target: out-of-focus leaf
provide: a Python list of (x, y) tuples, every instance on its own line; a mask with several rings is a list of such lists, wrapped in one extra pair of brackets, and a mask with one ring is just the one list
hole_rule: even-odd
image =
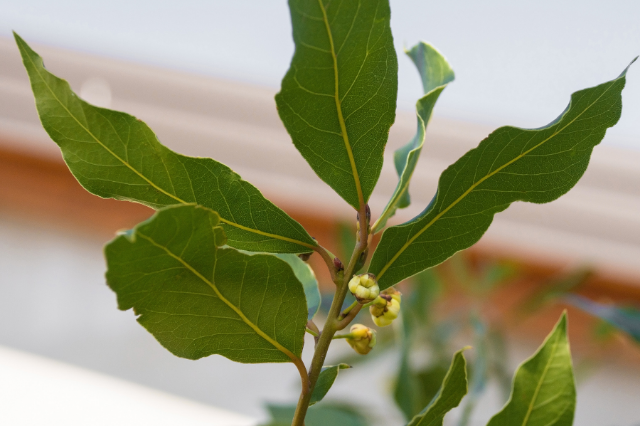
[(426, 130), (434, 107), (440, 95), (448, 83), (454, 80), (454, 73), (449, 64), (439, 51), (429, 44), (424, 42), (420, 42), (406, 52), (417, 67), (421, 77), (425, 95), (417, 101), (416, 107), (417, 113), (417, 133), (409, 143), (394, 152), (394, 161), (399, 180), (396, 188), (391, 198), (379, 218), (372, 227), (372, 233), (378, 232), (385, 226), (388, 219), (393, 216), (398, 208), (405, 208), (410, 205), (409, 186), (412, 175), (416, 167), (425, 140)]
[(218, 212), (229, 246), (252, 251), (294, 253), (310, 252), (317, 244), (301, 225), (264, 197), (257, 188), (247, 182), (226, 166), (212, 159), (187, 157), (176, 153), (163, 146), (145, 123), (126, 113), (95, 107), (85, 102), (74, 93), (66, 81), (58, 78), (45, 69), (41, 58), (18, 35), (14, 34), (30, 79), (42, 125), (49, 135), (59, 146), (70, 170), (84, 188), (97, 196), (140, 203), (156, 209), (170, 205), (195, 203)]
[(307, 310), (302, 286), (287, 263), (270, 254), (247, 255), (231, 248), (221, 247), (225, 242), (217, 213), (201, 206), (185, 205), (164, 208), (126, 234), (118, 237), (105, 247), (108, 269), (106, 276), (108, 285), (116, 292), (119, 309), (126, 310), (133, 308), (139, 322), (165, 347), (175, 355), (190, 359), (197, 359), (214, 354), (220, 354), (234, 361), (246, 363), (279, 362), (300, 362), (307, 317)]
[(488, 377), (488, 359), (487, 336), (487, 327), (475, 314), (471, 318), (471, 324), (474, 331), (474, 342), (475, 356), (472, 364), (469, 393), (464, 400), (462, 408), (462, 414), (458, 426), (467, 426), (470, 422), (472, 413), (476, 406), (479, 399), (485, 390)]
[(385, 289), (419, 272), (442, 262), (457, 252), (469, 247), (479, 240), (490, 225), (495, 214), (504, 210), (515, 201), (545, 203), (555, 200), (571, 189), (585, 172), (593, 149), (603, 138), (608, 128), (616, 124), (621, 114), (621, 93), (625, 83), (626, 68), (618, 78), (595, 87), (579, 91), (572, 95), (570, 104), (560, 116), (546, 127), (531, 129), (503, 127), (493, 132), (474, 149), (470, 151), (443, 172), (440, 178), (436, 195), (425, 211), (405, 224), (391, 227), (385, 230), (373, 256), (369, 272), (376, 275), (381, 289)]
[(397, 90), (397, 60), (390, 27), (390, 12), (388, 0), (289, 0), (295, 49), (290, 68), (283, 80), (281, 90), (276, 97), (278, 112), (296, 147), (321, 179), (334, 189), (344, 200), (356, 209), (368, 200), (381, 172), (384, 151), (390, 127), (395, 118)]
[(442, 283), (436, 271), (432, 269), (430, 269), (416, 275), (412, 280), (413, 284), (408, 295), (404, 296), (403, 305), (403, 310), (409, 312), (416, 322), (417, 320), (422, 328), (428, 327), (432, 320), (432, 310), (442, 294)]
[(340, 222), (337, 227), (337, 231), (338, 251), (340, 258), (347, 263), (356, 244), (356, 239), (355, 216), (353, 223), (348, 223)]
[(466, 362), (463, 353), (464, 349), (455, 354), (448, 372), (443, 381), (441, 387), (436, 396), (423, 411), (412, 419), (407, 426), (442, 426), (444, 417), (450, 410), (458, 406), (461, 400), (467, 394), (467, 385)]
[(326, 395), (338, 376), (339, 370), (351, 368), (351, 366), (344, 363), (336, 365), (323, 367), (317, 381), (310, 400), (310, 406), (315, 404), (323, 399)]
[(579, 295), (571, 294), (565, 296), (563, 300), (574, 306), (603, 320), (627, 334), (638, 343), (640, 343), (640, 309), (631, 306), (625, 307), (615, 306), (598, 303)]
[(289, 264), (297, 278), (302, 284), (304, 289), (308, 312), (308, 320), (311, 320), (316, 314), (319, 308), (321, 299), (317, 280), (313, 269), (305, 262), (300, 259), (297, 255), (291, 254), (275, 254), (275, 255)]
[[(357, 408), (348, 405), (323, 403), (322, 405), (313, 406), (309, 408), (305, 420), (305, 426), (369, 426), (366, 419)], [(272, 422), (265, 426), (271, 426), (290, 425), (293, 419), (296, 407), (293, 405), (266, 405), (272, 418)]]
[(489, 293), (516, 276), (517, 268), (511, 264), (504, 264), (491, 262), (488, 264), (483, 266), (481, 273), (476, 285), (476, 292), (483, 294)]
[[(411, 366), (409, 356), (411, 352), (415, 319), (410, 309), (400, 309), (402, 321), (401, 325), (400, 338), (401, 345), (398, 372), (395, 379), (394, 389), (393, 394), (395, 402), (404, 415), (407, 420), (412, 418), (423, 406), (420, 405), (422, 391), (421, 393), (420, 384)], [(415, 301), (418, 295), (412, 292), (409, 296)]]
[(567, 323), (566, 314), (563, 314), (556, 326), (536, 353), (518, 368), (513, 382), (511, 396), (504, 408), (489, 421), (488, 426), (571, 426), (573, 422), (576, 400), (576, 392), (571, 357), (567, 335)]
[(508, 357), (508, 353), (506, 341), (504, 333), (494, 325), (488, 331), (487, 336), (489, 359), (489, 368), (492, 376), (497, 382), (502, 399), (506, 403), (510, 394), (512, 378), (511, 372), (507, 370), (507, 365), (505, 361)]
[(403, 352), (401, 355), (398, 372), (395, 379), (393, 393), (394, 401), (407, 420), (411, 419), (421, 408), (418, 402), (422, 400), (420, 385), (414, 373), (411, 369), (407, 355)]
[(553, 278), (550, 282), (541, 284), (540, 289), (527, 298), (518, 311), (520, 312), (520, 315), (529, 315), (540, 309), (544, 306), (564, 296), (570, 291), (575, 290), (593, 276), (593, 270), (589, 268), (580, 268), (564, 276)]

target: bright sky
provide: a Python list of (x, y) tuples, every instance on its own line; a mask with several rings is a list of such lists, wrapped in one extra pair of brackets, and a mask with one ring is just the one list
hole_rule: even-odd
[[(448, 57), (458, 77), (440, 99), (436, 114), (498, 126), (507, 124), (525, 127), (540, 127), (551, 121), (564, 110), (572, 92), (615, 78), (640, 51), (640, 0), (541, 0), (526, 3), (506, 0), (461, 1), (391, 0), (393, 31), (398, 52), (420, 40), (429, 41)], [(183, 0), (179, 1), (115, 0), (104, 1), (84, 0), (0, 0), (0, 36), (9, 36), (13, 28), (29, 42), (36, 42), (128, 60), (277, 87), (288, 66), (293, 49), (288, 11), (285, 0)], [(640, 65), (640, 61), (631, 68), (623, 98), (623, 115), (618, 125), (608, 133), (606, 142), (640, 149)], [(399, 108), (410, 110), (420, 93), (419, 79), (409, 60), (401, 56)]]

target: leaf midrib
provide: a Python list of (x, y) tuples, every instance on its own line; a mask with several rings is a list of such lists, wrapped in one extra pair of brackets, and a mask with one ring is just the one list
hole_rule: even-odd
[(558, 342), (559, 336), (557, 336), (554, 343), (552, 347), (552, 352), (548, 362), (546, 364), (543, 372), (538, 382), (535, 390), (522, 423), (522, 426), (527, 426), (529, 418), (534, 408), (534, 404), (537, 399), (540, 389), (552, 362), (554, 356), (558, 346)]
[[(53, 97), (79, 126), (84, 130), (102, 147), (110, 154), (137, 175), (158, 191), (177, 201), (182, 204), (191, 204), (166, 191), (157, 185), (141, 173), (111, 150), (103, 143), (86, 127), (76, 117), (57, 96), (51, 87), (43, 77), (30, 55), (26, 55), (41, 81), (49, 91)], [(261, 231), (257, 229), (247, 227), (220, 217), (220, 221), (231, 226), (250, 232), (269, 237), (297, 244), (315, 250), (316, 246), (301, 241), (286, 237)]]
[(339, 77), (338, 62), (331, 30), (325, 7), (322, 0), (318, 0), (319, 6), (321, 10), (330, 45), (330, 52), (333, 60), (334, 78), (335, 93), (334, 96), (341, 132), (351, 167), (358, 198), (359, 206), (363, 207), (365, 203), (362, 190), (358, 172), (347, 132), (346, 125), (343, 115), (339, 93)]
[[(222, 301), (238, 315), (244, 323), (254, 330), (257, 334), (268, 342), (277, 349), (290, 358), (293, 363), (298, 363), (300, 359), (294, 354), (264, 332), (259, 327), (246, 317), (239, 307), (236, 306), (223, 296), (222, 294), (214, 283), (205, 277), (183, 259), (172, 252), (166, 247), (157, 243), (151, 238), (138, 231), (137, 230), (136, 235), (143, 238), (156, 247), (160, 249), (179, 262), (192, 273), (210, 287), (215, 293), (218, 298)], [(214, 258), (214, 269), (217, 262), (217, 258)]]
[(470, 186), (466, 191), (453, 202), (438, 214), (417, 233), (404, 244), (401, 248), (383, 268), (377, 276), (378, 281), (389, 268), (410, 245), (423, 233), (445, 214), (462, 200), (478, 186), (486, 180), (530, 153), (558, 135), (572, 124), (595, 104), (601, 97), (605, 95), (618, 79), (614, 79), (609, 85), (600, 96), (599, 96), (589, 105), (567, 124), (539, 143), (498, 168), (494, 171), (486, 175), (478, 181)]

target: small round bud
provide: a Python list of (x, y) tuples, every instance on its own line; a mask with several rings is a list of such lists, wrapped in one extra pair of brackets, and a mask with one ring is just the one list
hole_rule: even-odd
[(370, 313), (375, 324), (380, 327), (389, 326), (398, 316), (400, 311), (401, 297), (401, 293), (391, 287), (390, 289), (385, 290), (375, 299), (373, 301), (370, 307)]
[(361, 305), (373, 301), (379, 294), (379, 287), (376, 279), (373, 274), (368, 273), (361, 275), (355, 275), (350, 281), (348, 285), (351, 292)]
[(337, 272), (342, 271), (344, 270), (344, 266), (340, 259), (339, 259), (336, 257), (334, 257), (333, 261), (334, 267), (335, 267)]
[(376, 331), (369, 328), (361, 324), (356, 324), (350, 327), (350, 334), (351, 336), (346, 339), (349, 345), (358, 353), (364, 355), (368, 354), (375, 345), (376, 343)]

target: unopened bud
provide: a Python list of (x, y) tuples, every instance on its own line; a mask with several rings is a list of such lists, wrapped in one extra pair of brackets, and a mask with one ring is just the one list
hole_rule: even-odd
[(401, 293), (392, 288), (388, 288), (381, 293), (374, 299), (370, 307), (370, 313), (375, 324), (380, 327), (388, 326), (398, 317), (400, 309), (401, 299)]
[(373, 301), (379, 294), (379, 287), (375, 275), (369, 273), (361, 275), (355, 275), (350, 281), (348, 285), (351, 292), (358, 301), (359, 303), (364, 304)]
[(333, 262), (336, 272), (342, 271), (344, 270), (344, 266), (340, 259), (339, 259), (336, 257), (334, 257)]
[(368, 354), (375, 345), (376, 343), (376, 331), (369, 328), (361, 324), (355, 324), (350, 329), (350, 334), (351, 336), (346, 339), (349, 345), (358, 353), (364, 355)]

